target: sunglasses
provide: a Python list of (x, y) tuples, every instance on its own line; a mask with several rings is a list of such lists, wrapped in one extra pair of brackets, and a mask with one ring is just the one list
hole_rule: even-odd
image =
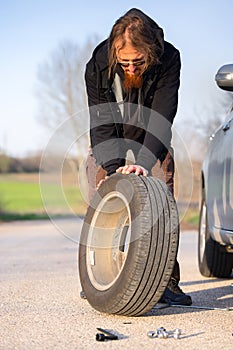
[(144, 60), (141, 60), (137, 61), (132, 61), (118, 62), (118, 64), (125, 68), (130, 66), (131, 65), (136, 66), (134, 67), (138, 67), (141, 66), (145, 64), (145, 61)]

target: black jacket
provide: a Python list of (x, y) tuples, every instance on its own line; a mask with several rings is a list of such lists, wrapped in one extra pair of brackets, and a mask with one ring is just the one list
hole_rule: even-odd
[[(180, 81), (180, 55), (178, 50), (168, 42), (163, 41), (163, 52), (160, 58), (160, 64), (155, 65), (145, 72), (143, 78), (143, 85), (141, 91), (140, 104), (142, 107), (141, 119), (138, 126), (142, 132), (137, 140), (143, 147), (137, 148), (136, 154), (136, 164), (140, 165), (150, 171), (158, 159), (162, 159), (170, 146), (171, 138), (172, 137), (171, 128), (177, 109), (178, 97), (178, 92)], [(90, 132), (91, 144), (94, 156), (98, 164), (102, 165), (109, 175), (113, 173), (120, 166), (124, 164), (125, 151), (124, 142), (125, 132), (120, 107), (113, 89), (113, 79), (108, 79), (108, 40), (106, 40), (96, 47), (91, 58), (86, 67), (85, 78), (88, 98), (88, 102), (90, 109)], [(127, 138), (134, 139), (137, 132), (134, 125), (126, 130), (128, 130)]]

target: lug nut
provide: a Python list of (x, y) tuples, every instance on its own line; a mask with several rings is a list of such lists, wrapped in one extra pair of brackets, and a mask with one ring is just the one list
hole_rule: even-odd
[(147, 336), (150, 338), (156, 338), (157, 337), (157, 333), (153, 331), (148, 331)]
[(168, 338), (168, 332), (165, 331), (167, 330), (163, 327), (161, 327), (157, 329), (157, 334), (158, 338), (164, 338), (164, 339)]
[(168, 332), (164, 331), (163, 334), (163, 336), (165, 339), (168, 338)]
[(176, 339), (180, 339), (181, 333), (181, 329), (177, 328), (176, 328), (174, 332), (174, 338)]
[(172, 336), (172, 333), (175, 339), (180, 339), (181, 333), (181, 329), (177, 328), (173, 331), (165, 331), (167, 330), (163, 327), (158, 327), (155, 333), (155, 331), (148, 331), (147, 336), (150, 338), (155, 338), (166, 339), (170, 337), (168, 336)]
[(158, 334), (158, 338), (163, 339), (169, 338), (168, 337), (168, 333), (165, 331), (161, 330)]
[(162, 332), (160, 331), (165, 331), (167, 330), (163, 327), (159, 327), (158, 329), (157, 327), (157, 333)]

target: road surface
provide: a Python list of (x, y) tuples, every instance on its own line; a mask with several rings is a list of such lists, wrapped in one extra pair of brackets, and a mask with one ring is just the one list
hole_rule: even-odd
[[(80, 219), (74, 220), (66, 220), (57, 220), (55, 224), (48, 221), (22, 222), (6, 223), (0, 225), (0, 349), (8, 350), (19, 349), (29, 350), (58, 349), (70, 350), (77, 349), (148, 349), (225, 349), (233, 349), (233, 311), (221, 310), (209, 310), (194, 308), (183, 308), (171, 307), (162, 309), (154, 308), (148, 314), (140, 317), (126, 317), (102, 314), (93, 309), (87, 301), (79, 298), (80, 286), (77, 270), (77, 243), (82, 223)], [(178, 256), (181, 267), (182, 281), (181, 285), (183, 290), (192, 296), (194, 306), (207, 306), (211, 308), (233, 308), (233, 292), (232, 279), (206, 279), (200, 275), (197, 265), (197, 232), (193, 231), (181, 232), (180, 248)], [(172, 337), (165, 339), (151, 339), (147, 337), (147, 331), (154, 331), (159, 327), (164, 327), (169, 331), (179, 327), (182, 332), (181, 339), (177, 340)], [(115, 332), (120, 340), (100, 342), (95, 341), (96, 327), (101, 327)]]

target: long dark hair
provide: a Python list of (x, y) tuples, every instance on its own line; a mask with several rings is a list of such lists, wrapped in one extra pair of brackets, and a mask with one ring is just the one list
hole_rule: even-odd
[(111, 76), (116, 67), (117, 62), (116, 51), (116, 41), (120, 39), (122, 40), (122, 46), (123, 48), (126, 42), (125, 35), (126, 29), (132, 44), (135, 48), (143, 48), (146, 54), (145, 70), (152, 65), (159, 63), (159, 59), (163, 52), (164, 46), (163, 31), (150, 17), (145, 14), (140, 10), (133, 8), (124, 15), (117, 20), (112, 28), (109, 38), (109, 76)]

